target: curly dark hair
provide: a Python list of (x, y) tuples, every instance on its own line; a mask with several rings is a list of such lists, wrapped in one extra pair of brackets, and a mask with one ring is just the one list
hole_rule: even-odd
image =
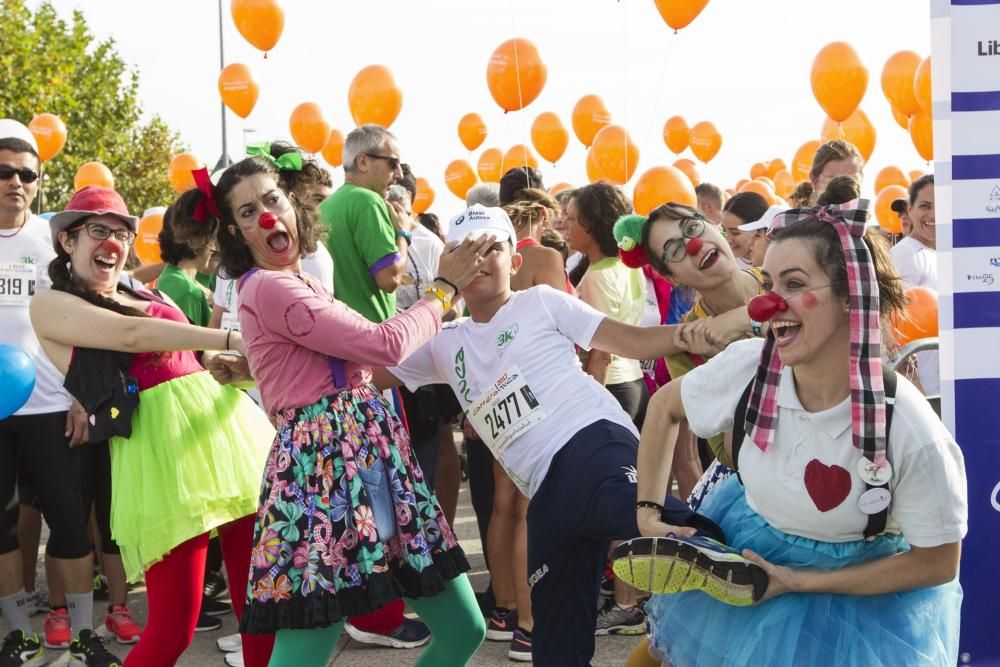
[[(304, 171), (280, 170), (266, 158), (254, 156), (246, 158), (229, 167), (223, 174), (215, 191), (214, 201), (220, 212), (220, 222), (217, 234), (222, 267), (228, 278), (236, 279), (255, 267), (254, 259), (239, 230), (229, 200), (233, 189), (244, 179), (259, 173), (273, 176), (281, 189), (287, 194), (295, 193), (301, 185), (300, 179), (310, 178)], [(295, 213), (300, 257), (316, 252), (321, 232), (321, 228), (313, 212), (303, 207), (298, 197), (288, 197)], [(282, 145), (272, 144), (272, 156), (277, 151), (287, 152)]]
[[(633, 212), (633, 207), (620, 188), (603, 181), (580, 187), (574, 191), (571, 201), (575, 201), (580, 223), (597, 243), (604, 255), (610, 257), (617, 256), (618, 247), (613, 234), (614, 225), (620, 217)], [(570, 276), (573, 283), (577, 284), (590, 265), (585, 257), (574, 269)]]
[(186, 259), (193, 259), (198, 255), (193, 247), (201, 247), (208, 243), (217, 233), (219, 222), (215, 216), (207, 214), (204, 221), (194, 220), (195, 210), (205, 196), (200, 190), (191, 189), (181, 194), (164, 213), (163, 224), (158, 240), (163, 261), (175, 265)]

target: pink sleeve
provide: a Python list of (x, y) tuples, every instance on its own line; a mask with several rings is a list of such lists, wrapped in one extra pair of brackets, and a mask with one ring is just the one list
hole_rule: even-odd
[(306, 348), (347, 361), (366, 365), (387, 366), (396, 365), (439, 331), (441, 326), (440, 317), (433, 305), (422, 300), (406, 311), (378, 324), (371, 322), (342, 303), (317, 294), (297, 278), (268, 272), (257, 277), (256, 304), (245, 304), (255, 310), (258, 320), (276, 335), (286, 338)]

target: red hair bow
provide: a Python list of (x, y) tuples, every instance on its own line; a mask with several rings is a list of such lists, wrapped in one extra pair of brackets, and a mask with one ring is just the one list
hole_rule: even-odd
[(214, 201), (214, 192), (215, 188), (210, 178), (208, 171), (206, 166), (196, 170), (192, 170), (192, 174), (198, 190), (203, 194), (196, 206), (192, 216), (195, 221), (204, 223), (209, 216), (219, 217), (220, 213)]

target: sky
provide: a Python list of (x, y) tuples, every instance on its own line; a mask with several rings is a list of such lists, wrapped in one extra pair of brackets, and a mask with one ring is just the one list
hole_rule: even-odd
[[(586, 184), (584, 147), (571, 133), (571, 110), (585, 93), (602, 96), (616, 124), (625, 126), (641, 150), (637, 173), (625, 187), (629, 193), (642, 171), (677, 159), (662, 142), (662, 127), (669, 116), (682, 115), (690, 125), (710, 119), (723, 135), (722, 149), (710, 163), (697, 165), (702, 178), (726, 188), (747, 177), (752, 163), (782, 157), (788, 164), (801, 143), (818, 138), (825, 116), (810, 89), (810, 68), (817, 51), (834, 40), (852, 43), (869, 71), (868, 90), (861, 104), (879, 132), (874, 152), (866, 168), (866, 194), (871, 197), (875, 174), (884, 166), (930, 170), (913, 147), (908, 134), (895, 123), (879, 82), (881, 68), (890, 54), (907, 48), (925, 56), (931, 51), (928, 0), (711, 0), (693, 23), (676, 34), (662, 21), (652, 0), (292, 0), (279, 0), (285, 12), (284, 34), (267, 59), (236, 32), (228, 0), (223, 0), (224, 62), (248, 64), (262, 92), (255, 108), (246, 121), (227, 111), (229, 157), (241, 158), (244, 140), (289, 139), (288, 119), (293, 108), (303, 101), (318, 102), (331, 126), (347, 133), (353, 126), (346, 95), (354, 74), (370, 63), (390, 67), (404, 96), (402, 112), (391, 129), (398, 138), (402, 158), (429, 181), (437, 196), (431, 210), (444, 217), (457, 213), (462, 204), (444, 186), (444, 169), (453, 159), (466, 159), (474, 166), (483, 149), (529, 143), (532, 120), (544, 110), (557, 113), (571, 134), (570, 146), (557, 165), (541, 164), (546, 183)], [(62, 16), (81, 8), (96, 38), (114, 38), (120, 56), (140, 73), (140, 101), (146, 114), (159, 114), (201, 160), (213, 166), (221, 155), (218, 6), (213, 0), (174, 0), (167, 2), (100, 0), (51, 0)], [(524, 110), (504, 114), (489, 95), (485, 71), (493, 50), (512, 36), (532, 40), (549, 70), (543, 93)], [(459, 119), (468, 112), (480, 113), (489, 129), (485, 144), (470, 154), (456, 134)], [(332, 169), (335, 185), (343, 181), (343, 169)]]

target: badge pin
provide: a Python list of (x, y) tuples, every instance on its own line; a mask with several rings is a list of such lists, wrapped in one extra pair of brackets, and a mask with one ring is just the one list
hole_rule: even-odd
[(887, 460), (880, 469), (875, 463), (864, 457), (859, 459), (857, 466), (857, 472), (860, 478), (869, 485), (878, 487), (886, 485), (892, 477), (892, 466)]
[(876, 514), (884, 510), (889, 506), (891, 499), (891, 494), (887, 489), (881, 487), (870, 489), (861, 495), (858, 500), (858, 509), (865, 514), (870, 515)]

